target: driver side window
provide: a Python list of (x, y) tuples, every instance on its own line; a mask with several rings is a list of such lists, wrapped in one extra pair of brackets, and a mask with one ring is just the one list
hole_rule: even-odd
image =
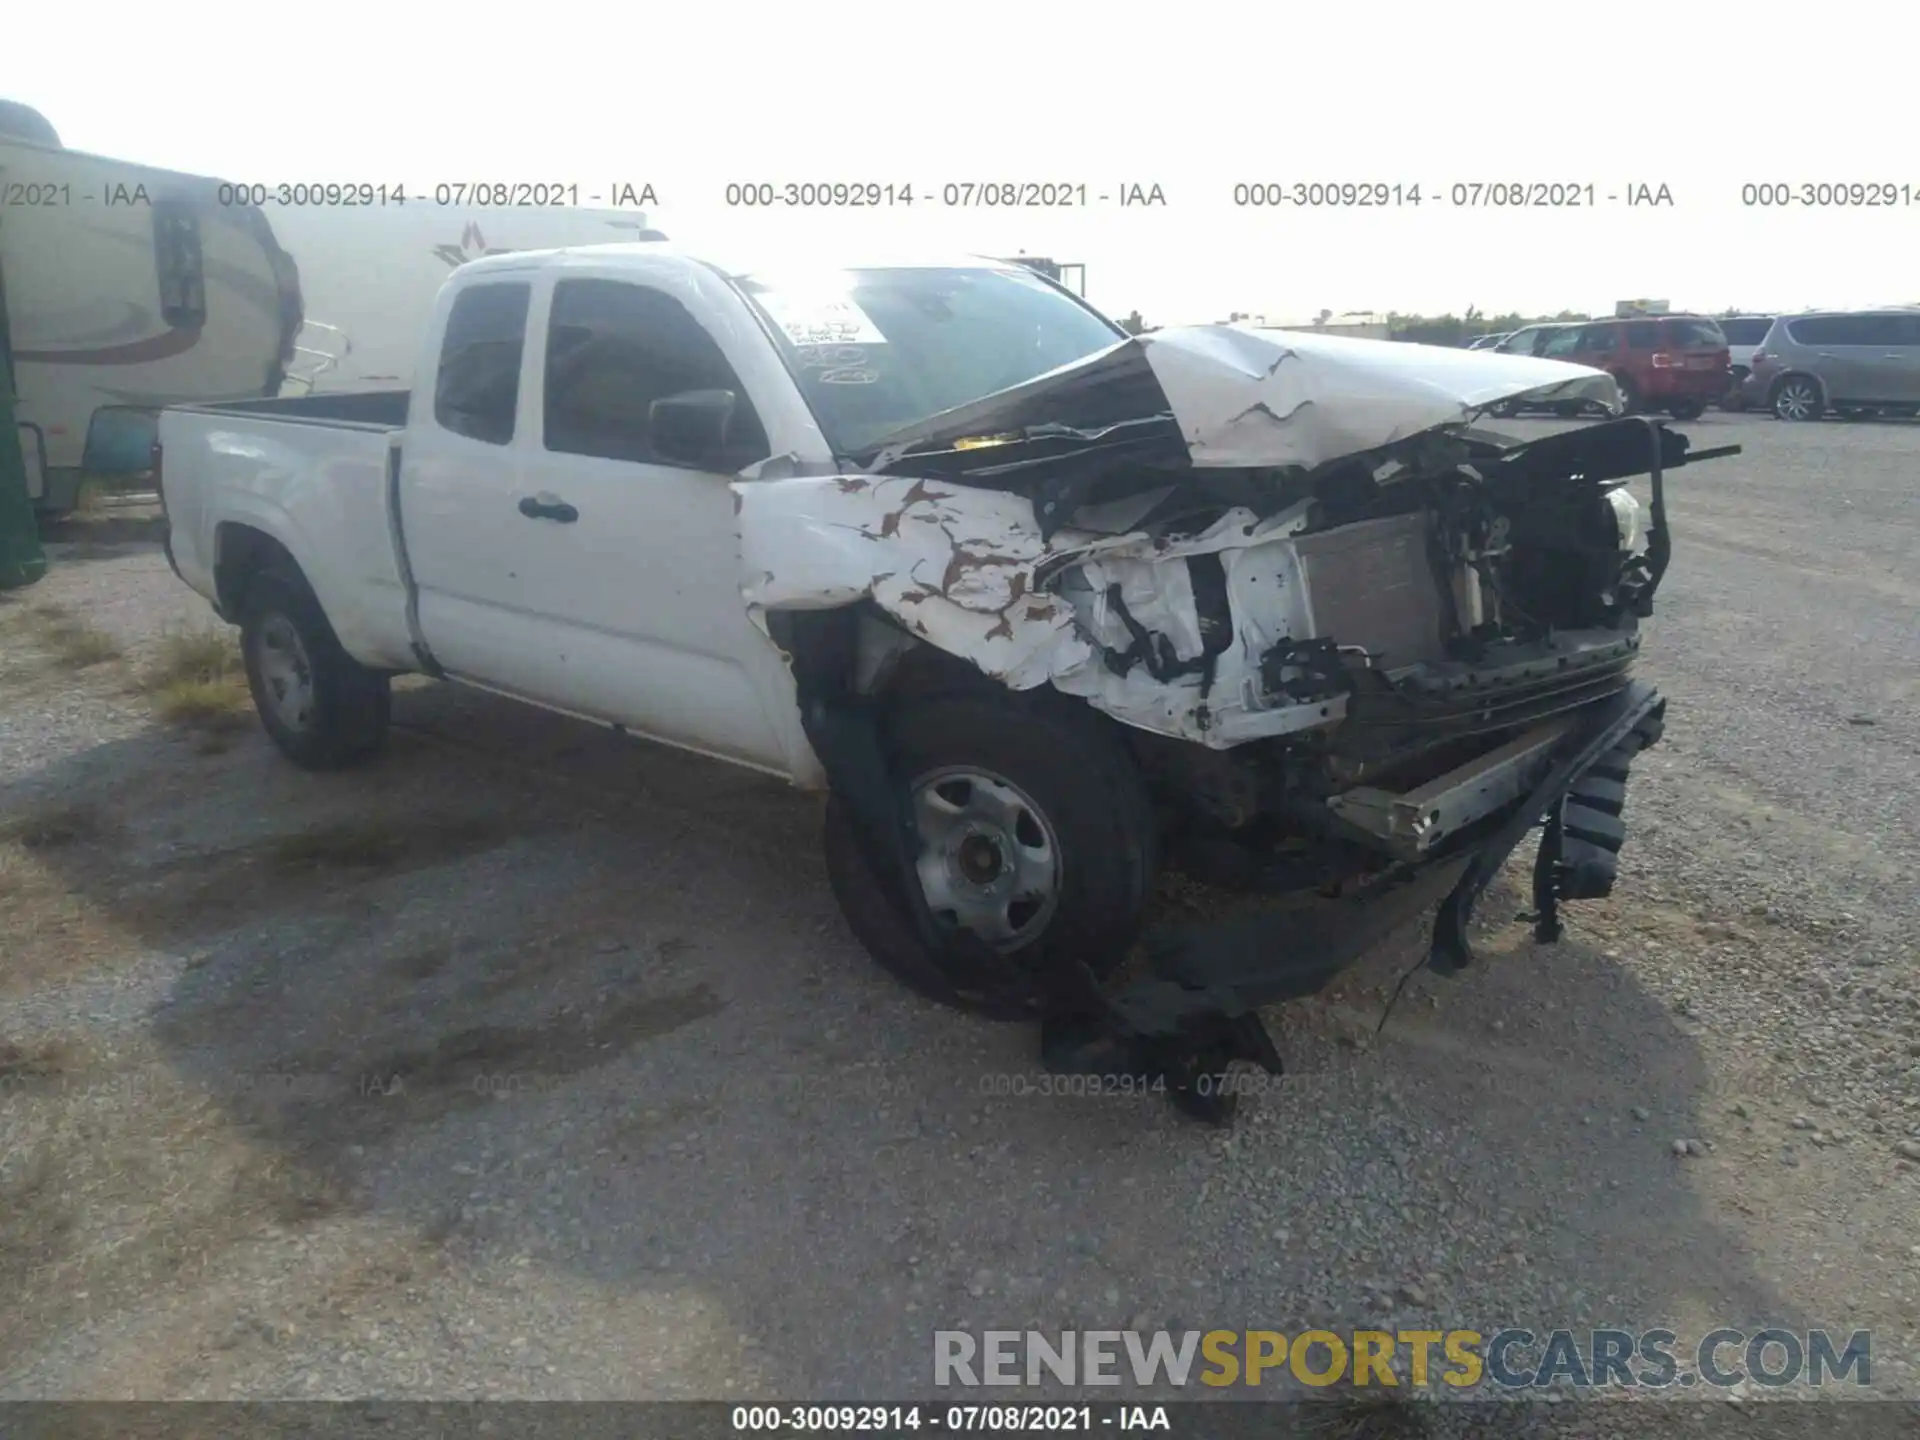
[(548, 451), (654, 464), (684, 463), (655, 453), (650, 437), (649, 414), (654, 401), (697, 391), (729, 390), (736, 398), (728, 433), (727, 464), (737, 469), (768, 456), (767, 438), (739, 379), (710, 335), (678, 301), (656, 289), (623, 280), (563, 279), (555, 285), (548, 331), (544, 396), (544, 445)]

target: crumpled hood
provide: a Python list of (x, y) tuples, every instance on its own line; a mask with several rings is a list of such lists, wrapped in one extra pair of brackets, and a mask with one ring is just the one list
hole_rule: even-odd
[(1017, 386), (928, 419), (888, 437), (870, 468), (883, 469), (908, 451), (1043, 425), (1095, 428), (1156, 413), (1172, 413), (1195, 468), (1311, 466), (1366, 452), (1439, 427), (1469, 422), (1490, 406), (1523, 396), (1556, 401), (1591, 401), (1617, 412), (1620, 402), (1613, 377), (1589, 367), (1529, 357), (1235, 325), (1177, 327), (1144, 334)]

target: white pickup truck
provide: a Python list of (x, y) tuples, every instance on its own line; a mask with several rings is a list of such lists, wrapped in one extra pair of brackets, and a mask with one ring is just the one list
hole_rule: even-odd
[[(1544, 932), (1558, 900), (1605, 893), (1613, 878), (1626, 760), (1657, 735), (1663, 700), (1629, 673), (1668, 551), (1659, 479), (1689, 457), (1685, 438), (1644, 419), (1617, 419), (1523, 444), (1473, 428), (1483, 411), (1519, 394), (1615, 404), (1607, 376), (1560, 362), (1222, 325), (1127, 335), (1068, 291), (1014, 264), (969, 258), (818, 270), (723, 266), (664, 243), (505, 255), (461, 266), (443, 288), (412, 391), (203, 405), (165, 411), (156, 461), (176, 572), (241, 630), (248, 676), (267, 734), (296, 763), (322, 769), (371, 757), (387, 731), (389, 676), (414, 671), (467, 683), (825, 790), (828, 874), (854, 932), (880, 961), (928, 994), (995, 1014), (1045, 1014), (1052, 1059), (1127, 1040), (1126, 1062), (1167, 1075), (1194, 1106), (1205, 1064), (1268, 1056), (1244, 1019), (1254, 1006), (1319, 988), (1385, 924), (1445, 896), (1429, 960), (1444, 971), (1467, 964), (1464, 925), (1480, 886), (1531, 827), (1546, 822), (1536, 887)], [(1326, 899), (1148, 937), (1152, 973), (1129, 990), (1106, 983), (1136, 941), (1162, 855), (1212, 880)], [(1654, 484), (1650, 525), (1623, 482), (1646, 472)]]

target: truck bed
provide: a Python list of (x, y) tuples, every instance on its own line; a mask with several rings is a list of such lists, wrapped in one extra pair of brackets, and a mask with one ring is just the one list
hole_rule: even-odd
[(350, 393), (276, 397), (181, 406), (177, 409), (332, 426), (394, 430), (405, 428), (409, 410), (410, 393), (407, 389)]
[(218, 566), (234, 537), (222, 538), (223, 526), (249, 527), (273, 538), (291, 554), (349, 653), (375, 668), (411, 669), (405, 592), (389, 496), (393, 451), (406, 407), (406, 396), (370, 393), (260, 400), (165, 408), (158, 417), (162, 478), (172, 560), (182, 579), (211, 601), (220, 602)]

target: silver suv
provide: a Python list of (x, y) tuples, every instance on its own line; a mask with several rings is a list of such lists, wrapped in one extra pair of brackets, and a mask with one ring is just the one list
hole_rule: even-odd
[(1812, 421), (1829, 412), (1844, 416), (1877, 413), (1920, 415), (1920, 307), (1912, 308), (1796, 315), (1777, 318), (1753, 355), (1744, 393), (1748, 403), (1763, 405), (1784, 421)]

